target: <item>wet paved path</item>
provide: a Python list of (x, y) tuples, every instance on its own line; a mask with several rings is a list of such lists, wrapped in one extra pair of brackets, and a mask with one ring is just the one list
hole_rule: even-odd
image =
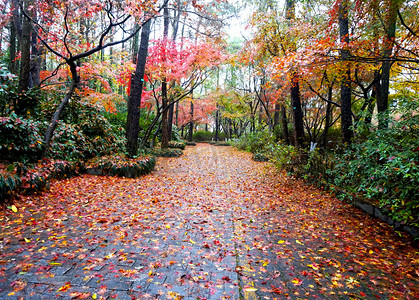
[(0, 214), (0, 299), (276, 299), (415, 299), (418, 295), (418, 249), (413, 248), (405, 236), (400, 237), (387, 226), (326, 194), (275, 173), (268, 164), (252, 162), (249, 154), (236, 151), (229, 147), (217, 147), (201, 144), (187, 149), (182, 157), (159, 159), (155, 173), (136, 179), (83, 176), (53, 183), (50, 192), (38, 196), (24, 197), (15, 201), (18, 213), (5, 208)]

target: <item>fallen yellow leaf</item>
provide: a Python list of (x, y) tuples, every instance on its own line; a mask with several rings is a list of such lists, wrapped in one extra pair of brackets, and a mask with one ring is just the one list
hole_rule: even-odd
[(16, 213), (18, 210), (16, 206), (14, 205), (11, 206), (12, 211)]

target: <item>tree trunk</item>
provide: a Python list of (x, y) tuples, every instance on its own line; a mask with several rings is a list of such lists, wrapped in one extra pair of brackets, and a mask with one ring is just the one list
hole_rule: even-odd
[(170, 103), (168, 114), (168, 125), (167, 123), (168, 129), (168, 133), (169, 141), (173, 140), (172, 139), (173, 124), (174, 114), (174, 103)]
[(380, 97), (377, 97), (377, 109), (379, 116), (379, 128), (388, 128), (388, 110), (390, 74), (392, 63), (391, 59), (395, 36), (396, 29), (397, 13), (398, 8), (397, 5), (397, 0), (389, 0), (390, 4), (388, 9), (387, 24), (385, 24), (387, 28), (383, 43), (384, 45), (382, 69), (381, 86), (381, 92)]
[[(134, 64), (138, 64), (137, 63), (139, 48), (139, 39), (140, 31), (138, 31), (137, 34), (134, 35), (132, 43), (132, 61)], [(136, 23), (136, 28), (139, 27), (138, 23), (137, 25)]]
[(192, 100), (190, 103), (190, 119), (189, 128), (188, 141), (191, 142), (192, 142), (193, 138), (193, 134), (194, 124), (193, 120), (194, 112), (194, 106)]
[(214, 140), (217, 142), (219, 139), (219, 110), (216, 110), (215, 121), (215, 133)]
[[(31, 80), (34, 87), (39, 87), (41, 82), (40, 77), (41, 68), (42, 64), (42, 49), (43, 48), (38, 45), (38, 40), (36, 35), (35, 28), (32, 28), (31, 49), (31, 57), (32, 55), (31, 63), (31, 67), (30, 71), (31, 75)], [(34, 19), (36, 19), (36, 16), (34, 16)]]
[(280, 119), (280, 112), (281, 106), (279, 102), (278, 101), (275, 105), (274, 116), (274, 123), (273, 127), (276, 128), (278, 125), (279, 127)]
[[(31, 77), (30, 76), (31, 62), (30, 58), (31, 54), (31, 32), (32, 28), (30, 20), (28, 18), (24, 18), (22, 28), (22, 35), (20, 41), (21, 57), (19, 77), (19, 83), (18, 88), (19, 92), (25, 91), (32, 87)], [(26, 9), (30, 4), (27, 0), (24, 3)]]
[(329, 85), (328, 98), (329, 101), (327, 103), (325, 121), (325, 126), (323, 134), (323, 148), (326, 149), (327, 145), (328, 133), (329, 127), (330, 129), (332, 109), (331, 104), (332, 106), (333, 89), (333, 85), (332, 85), (330, 87)]
[(17, 38), (17, 32), (13, 20), (10, 25), (10, 33), (9, 44), (10, 42), (9, 51), (9, 69), (11, 73), (16, 74), (17, 74), (18, 70), (16, 59), (17, 47), (17, 42), (16, 44)]
[(282, 106), (281, 104), (281, 115), (283, 131), (284, 140), (287, 145), (289, 145), (290, 144), (288, 128), (288, 121), (286, 113), (286, 107), (284, 103)]
[(22, 32), (21, 20), (21, 16), (19, 13), (19, 5), (18, 0), (13, 0), (11, 4), (12, 6), (11, 11), (12, 9), (12, 16), (10, 24), (10, 44), (9, 48), (10, 68), (11, 73), (17, 75), (19, 70), (19, 66), (17, 61), (17, 57), (16, 55), (19, 50), (20, 41)]
[(48, 154), (53, 134), (58, 124), (58, 122), (64, 109), (73, 95), (79, 84), (80, 80), (77, 71), (77, 64), (73, 61), (68, 61), (67, 64), (69, 65), (72, 77), (71, 84), (67, 93), (55, 112), (51, 121), (46, 131), (44, 138), (44, 142), (45, 146), (43, 156), (44, 158)]
[(304, 132), (303, 115), (300, 96), (299, 81), (299, 76), (294, 72), (292, 76), (291, 97), (291, 104), (293, 111), (294, 138), (294, 142), (296, 147), (302, 147), (304, 143)]
[[(346, 64), (346, 62), (350, 54), (349, 49), (342, 49), (340, 52), (341, 59), (345, 66), (345, 71), (343, 75), (341, 86), (341, 117), (342, 137), (344, 143), (350, 144), (353, 137), (352, 124), (351, 96), (351, 83), (350, 79), (351, 75), (351, 71), (350, 66)], [(342, 44), (349, 45), (349, 30), (348, 7), (348, 0), (343, 0), (339, 7), (339, 25), (340, 39)]]
[[(167, 82), (167, 78), (163, 78), (162, 81), (162, 108), (161, 106), (162, 112), (162, 123), (161, 130), (162, 128), (161, 134), (162, 132), (161, 141), (161, 149), (168, 148), (169, 141), (168, 120), (168, 108), (167, 110), (168, 103)], [(168, 36), (169, 18), (169, 12), (167, 6), (164, 9), (164, 19), (163, 38), (166, 43), (167, 41)], [(162, 59), (165, 60), (165, 58)]]
[(151, 21), (149, 21), (143, 25), (140, 44), (138, 52), (138, 56), (135, 73), (131, 81), (131, 88), (127, 106), (127, 122), (126, 124), (127, 152), (130, 157), (136, 156), (138, 151), (138, 144), (140, 111), (141, 100), (144, 81), (145, 69), (148, 53), (149, 38), (151, 25)]
[[(290, 91), (291, 99), (291, 105), (293, 114), (294, 136), (294, 142), (296, 147), (302, 147), (304, 143), (304, 130), (303, 115), (300, 96), (299, 76), (296, 70), (292, 70), (291, 79), (291, 87)], [(295, 19), (295, 0), (286, 0), (286, 19), (290, 21)], [(296, 47), (294, 44), (293, 46), (295, 49)]]

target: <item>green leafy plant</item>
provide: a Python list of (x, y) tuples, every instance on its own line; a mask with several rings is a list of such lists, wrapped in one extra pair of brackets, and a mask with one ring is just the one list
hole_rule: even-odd
[(7, 160), (12, 162), (17, 161), (36, 161), (42, 152), (43, 143), (41, 133), (42, 123), (18, 116), (14, 113), (11, 113), (9, 117), (0, 117), (0, 155), (3, 160)]
[(200, 130), (193, 132), (193, 140), (197, 142), (207, 142), (212, 140), (213, 138), (213, 133), (209, 131)]
[(355, 143), (341, 155), (336, 157), (334, 168), (328, 170), (329, 181), (333, 184), (342, 187), (346, 190), (367, 199), (376, 204), (395, 220), (405, 223), (419, 225), (419, 193), (418, 189), (419, 183), (419, 137), (418, 116), (411, 112), (402, 115), (397, 122), (393, 120), (388, 128), (383, 128), (372, 131), (365, 140)]
[(179, 157), (183, 154), (182, 150), (178, 149), (166, 149), (156, 148), (151, 151), (151, 153), (154, 155), (158, 157)]
[(0, 201), (2, 201), (9, 196), (10, 196), (13, 191), (18, 190), (21, 185), (21, 181), (19, 177), (16, 174), (5, 171), (0, 171)]
[(94, 172), (104, 175), (117, 176), (132, 178), (138, 177), (142, 175), (150, 173), (154, 169), (156, 162), (155, 157), (151, 156), (143, 156), (135, 158), (128, 158), (124, 156), (116, 155), (111, 156), (106, 156), (94, 159), (90, 161), (86, 167), (88, 171), (94, 168)]
[(171, 148), (184, 150), (186, 145), (184, 142), (170, 141), (168, 147)]

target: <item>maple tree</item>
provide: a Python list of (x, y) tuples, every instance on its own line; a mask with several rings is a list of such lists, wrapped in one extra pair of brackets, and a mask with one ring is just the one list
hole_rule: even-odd
[[(149, 49), (149, 56), (146, 67), (146, 71), (152, 93), (150, 95), (155, 102), (156, 108), (156, 115), (151, 126), (147, 130), (142, 142), (144, 146), (153, 128), (163, 113), (168, 111), (170, 105), (173, 105), (192, 94), (197, 87), (204, 82), (213, 71), (223, 60), (223, 54), (219, 48), (206, 42), (201, 42), (195, 43), (185, 40), (181, 44), (167, 39), (153, 41), (153, 45)], [(162, 103), (164, 89), (164, 85), (161, 84), (166, 81), (167, 83), (167, 101)]]
[[(135, 35), (140, 27), (135, 27), (135, 23), (141, 23), (156, 15), (157, 11), (153, 2), (149, 1), (132, 1), (121, 3), (117, 1), (55, 1), (51, 2), (41, 2), (36, 6), (21, 7), (26, 22), (30, 21), (35, 28), (36, 36), (47, 50), (59, 59), (57, 70), (65, 65), (68, 70), (71, 78), (71, 82), (67, 92), (57, 109), (45, 134), (45, 151), (48, 151), (52, 136), (63, 110), (79, 86), (80, 82), (79, 65), (81, 60), (105, 49), (125, 42)], [(83, 25), (79, 31), (84, 18), (101, 19), (103, 27), (98, 30), (97, 36), (89, 36), (90, 30), (96, 30)], [(125, 32), (129, 32), (128, 36), (113, 40), (115, 30), (131, 21), (132, 29), (125, 28)], [(37, 20), (30, 16), (37, 12)], [(135, 17), (138, 21), (132, 22)]]

